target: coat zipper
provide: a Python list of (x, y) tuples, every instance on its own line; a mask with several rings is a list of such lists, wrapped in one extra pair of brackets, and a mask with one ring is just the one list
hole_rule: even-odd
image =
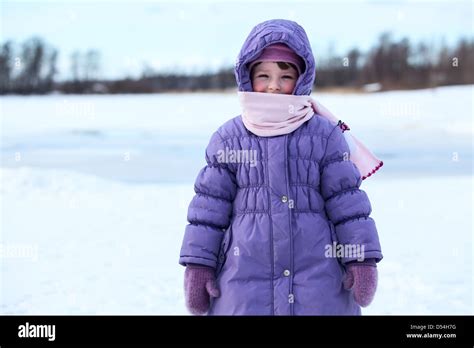
[(271, 285), (270, 283), (271, 289), (271, 293), (272, 315), (275, 315), (274, 291), (275, 287), (274, 286), (274, 257), (273, 234), (273, 222), (271, 210), (271, 192), (270, 194), (271, 189), (269, 180), (268, 165), (269, 165), (268, 158), (268, 139), (265, 139), (266, 149), (266, 164), (265, 168), (266, 174), (265, 174), (267, 182), (267, 193), (269, 210), (270, 232), (270, 245), (271, 267)]
[(288, 300), (290, 304), (290, 315), (294, 315), (294, 305), (293, 282), (292, 280), (294, 275), (293, 244), (292, 221), (292, 210), (294, 206), (294, 202), (291, 194), (289, 182), (288, 161), (288, 135), (285, 135), (285, 159), (284, 157), (285, 165), (285, 177), (286, 187), (288, 199), (288, 209), (289, 223), (290, 255), (290, 270), (289, 283), (290, 281), (289, 288), (289, 296)]

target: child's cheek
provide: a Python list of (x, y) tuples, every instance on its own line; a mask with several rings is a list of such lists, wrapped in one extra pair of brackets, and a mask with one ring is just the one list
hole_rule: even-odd
[(291, 94), (293, 91), (296, 85), (296, 82), (294, 81), (288, 81), (288, 82), (284, 84), (283, 91), (284, 94)]
[(256, 92), (265, 92), (266, 88), (265, 84), (258, 80), (254, 80), (253, 85), (253, 90)]

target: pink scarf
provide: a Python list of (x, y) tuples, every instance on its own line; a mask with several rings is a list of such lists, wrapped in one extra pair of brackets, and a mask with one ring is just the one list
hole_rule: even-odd
[(244, 124), (247, 129), (258, 136), (267, 137), (288, 134), (294, 131), (305, 122), (315, 115), (323, 116), (335, 125), (339, 125), (342, 130), (350, 150), (350, 160), (355, 164), (359, 171), (363, 180), (375, 173), (384, 163), (374, 156), (370, 150), (355, 137), (351, 134), (344, 131), (351, 130), (345, 123), (340, 120), (321, 104), (309, 96), (303, 96), (254, 92), (238, 92), (240, 102), (242, 109), (242, 119)]

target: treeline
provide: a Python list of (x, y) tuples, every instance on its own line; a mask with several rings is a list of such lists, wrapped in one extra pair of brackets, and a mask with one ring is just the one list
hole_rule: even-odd
[[(233, 68), (223, 69), (215, 73), (196, 75), (157, 72), (145, 66), (140, 77), (111, 80), (100, 79), (100, 54), (96, 49), (85, 52), (74, 52), (69, 58), (70, 78), (59, 80), (57, 65), (59, 52), (39, 38), (33, 38), (18, 46), (11, 42), (2, 43), (0, 54), (0, 94), (42, 94), (54, 92), (66, 93), (150, 93), (176, 91), (218, 90), (232, 88), (236, 86)], [(383, 33), (376, 44), (366, 53), (354, 48), (341, 57), (330, 53), (326, 58), (317, 54), (316, 83), (317, 87), (340, 87), (363, 88), (376, 85), (376, 90), (425, 88), (446, 85), (474, 83), (474, 39), (460, 39), (452, 48), (442, 43), (437, 49), (424, 43), (413, 44), (407, 39), (393, 40), (390, 33)]]
[(445, 85), (464, 84), (474, 84), (474, 39), (460, 39), (454, 47), (450, 48), (443, 44), (437, 49), (422, 42), (413, 46), (408, 39), (404, 38), (399, 41), (394, 41), (389, 33), (385, 33), (380, 36), (378, 44), (366, 53), (362, 53), (357, 49), (350, 50), (346, 56), (332, 57), (323, 60), (316, 69), (317, 85), (321, 87), (345, 86), (360, 87), (378, 83), (383, 90), (396, 89), (408, 89), (432, 87)]
[(37, 38), (32, 38), (24, 43), (20, 48), (16, 48), (10, 41), (2, 44), (0, 55), (0, 94), (10, 93), (25, 94), (50, 92), (56, 88), (54, 79), (57, 74), (57, 65), (58, 51), (44, 44), (43, 41)]

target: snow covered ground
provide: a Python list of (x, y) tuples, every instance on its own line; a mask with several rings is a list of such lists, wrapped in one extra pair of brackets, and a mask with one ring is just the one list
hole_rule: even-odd
[[(194, 178), (204, 162), (203, 154), (210, 134), (227, 119), (240, 113), (235, 94), (181, 94), (177, 95), (5, 97), (1, 99), (0, 238), (0, 313), (29, 314), (185, 314), (182, 287), (183, 268), (177, 264), (186, 218), (187, 206), (192, 197)], [(365, 181), (362, 187), (370, 197), (385, 259), (379, 265), (379, 288), (373, 304), (364, 310), (363, 314), (473, 314), (473, 239), (472, 112), (473, 86), (465, 86), (416, 91), (406, 91), (361, 95), (313, 94), (325, 105), (349, 124), (354, 132), (386, 163), (379, 173)]]

